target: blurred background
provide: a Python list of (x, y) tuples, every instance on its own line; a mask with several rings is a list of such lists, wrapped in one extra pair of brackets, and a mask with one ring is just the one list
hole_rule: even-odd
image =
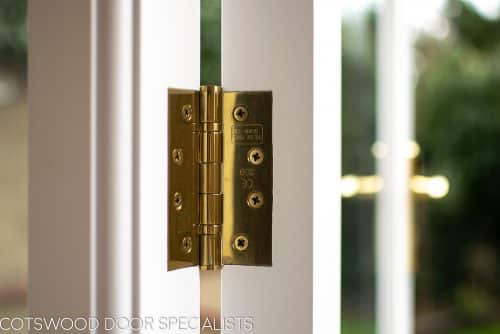
[(26, 0), (0, 0), (0, 316), (24, 316), (26, 312), (27, 254), (27, 133), (26, 74), (27, 56), (26, 27)]
[[(412, 145), (412, 162), (415, 175), (424, 175), (433, 179), (436, 186), (413, 196), (415, 300), (415, 334), (500, 334), (500, 211), (496, 209), (500, 201), (500, 90), (500, 0), (421, 0), (412, 16), (414, 51), (415, 141)], [(376, 145), (376, 33), (379, 0), (352, 0), (347, 2), (343, 13), (342, 72), (343, 153), (342, 168), (346, 185), (343, 202), (342, 279), (343, 334), (369, 334), (375, 332), (376, 279), (375, 238), (375, 199), (380, 186), (375, 167), (380, 145)], [(27, 135), (26, 86), (26, 0), (0, 0), (0, 316), (25, 315), (26, 309), (27, 251)], [(202, 83), (220, 84), (220, 0), (202, 0)], [(360, 180), (364, 180), (365, 194), (359, 189)]]
[[(425, 192), (413, 187), (414, 234), (413, 269), (415, 276), (415, 334), (500, 334), (500, 213), (497, 207), (500, 202), (500, 88), (500, 0), (429, 1), (417, 2), (412, 8), (411, 23), (414, 55), (415, 137), (411, 157), (415, 175), (426, 175), (424, 180), (412, 178), (412, 187), (416, 181), (429, 182)], [(343, 148), (342, 163), (344, 194), (342, 213), (342, 306), (343, 334), (362, 334), (375, 333), (376, 315), (375, 199), (380, 186), (376, 177), (376, 158), (380, 152), (380, 145), (376, 143), (376, 79), (377, 18), (381, 1), (371, 0), (354, 0), (347, 3), (343, 11), (342, 46), (342, 104)]]

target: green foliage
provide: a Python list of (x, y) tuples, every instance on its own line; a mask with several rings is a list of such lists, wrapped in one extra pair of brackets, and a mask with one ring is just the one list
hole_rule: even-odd
[[(27, 59), (27, 41), (26, 22), (27, 0), (0, 0), (0, 61), (4, 63), (12, 63), (25, 66)], [(220, 0), (201, 0), (201, 80), (202, 84), (221, 84), (221, 69), (220, 58), (221, 36), (220, 32), (221, 28), (220, 13), (221, 15), (221, 5)]]
[(478, 328), (476, 327), (463, 330), (460, 330), (453, 333), (454, 334), (496, 334), (500, 333), (500, 326), (496, 326), (494, 327), (488, 327)]
[[(347, 174), (370, 175), (375, 173), (375, 163), (370, 149), (375, 139), (375, 99), (374, 26), (375, 14), (371, 12), (367, 17), (352, 24), (346, 20), (342, 26), (342, 102), (342, 173)], [(342, 202), (342, 296), (344, 308), (353, 313), (366, 313), (374, 309), (375, 299), (375, 265), (373, 253), (374, 245), (374, 208), (373, 201), (369, 199), (347, 199)], [(365, 333), (361, 323), (351, 324), (348, 320), (343, 329), (343, 333)]]
[(212, 84), (221, 85), (221, 19), (221, 0), (202, 0), (201, 3), (201, 84)]
[[(361, 319), (347, 318), (349, 319), (343, 319), (341, 329), (341, 334), (372, 334), (376, 333), (375, 324), (373, 321), (368, 321)], [(446, 333), (451, 334), (496, 334), (500, 333), (500, 326), (475, 326), (471, 327), (467, 327), (466, 329), (461, 329), (453, 330)]]
[[(416, 91), (417, 140), (422, 146), (422, 167), (426, 174), (443, 173), (450, 178), (452, 188), (449, 196), (443, 200), (426, 203), (427, 231), (423, 236), (425, 248), (421, 264), (420, 277), (426, 277), (429, 285), (419, 289), (431, 289), (435, 302), (458, 305), (469, 315), (486, 313), (484, 306), (497, 307), (494, 303), (480, 296), (497, 295), (500, 290), (500, 280), (485, 277), (477, 270), (468, 266), (474, 249), (478, 247), (491, 247), (495, 258), (488, 271), (498, 272), (500, 264), (500, 213), (497, 206), (500, 201), (500, 155), (498, 149), (500, 138), (500, 23), (482, 18), (469, 5), (463, 4), (459, 15), (451, 19), (452, 33), (447, 39), (441, 40), (426, 36), (422, 37), (417, 46), (423, 66), (421, 70)], [(476, 293), (469, 306), (465, 307), (463, 291), (474, 291), (473, 286), (480, 283), (484, 293)]]
[(456, 300), (457, 310), (460, 314), (461, 318), (474, 322), (479, 322), (479, 320), (486, 319), (494, 315), (490, 314), (495, 310), (496, 303), (495, 296), (489, 293), (486, 289), (481, 286), (475, 286), (467, 285), (463, 287), (458, 287), (456, 290)]
[(344, 173), (365, 174), (374, 174), (374, 161), (370, 152), (371, 146), (375, 140), (375, 110), (376, 104), (375, 99), (374, 24), (375, 14), (371, 11), (365, 20), (360, 24), (353, 25), (343, 24), (342, 37), (344, 41), (342, 49), (342, 126), (343, 130), (342, 143), (342, 169)]
[(27, 0), (0, 0), (0, 61), (15, 63), (25, 65), (27, 57), (27, 45), (26, 22)]
[(449, 19), (458, 33), (458, 35), (464, 42), (481, 51), (494, 50), (497, 46), (500, 39), (500, 19), (492, 20), (486, 19), (478, 13), (470, 3), (459, 0), (449, 1), (449, 7), (452, 7), (459, 11), (460, 15), (453, 16)]
[(360, 319), (342, 319), (341, 332), (343, 334), (376, 334), (375, 325), (374, 321), (369, 321)]

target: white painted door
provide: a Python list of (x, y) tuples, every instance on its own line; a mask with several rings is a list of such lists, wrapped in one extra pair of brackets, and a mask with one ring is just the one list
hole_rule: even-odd
[(311, 331), (313, 294), (312, 284), (313, 198), (313, 85), (313, 10), (312, 1), (282, 1), (250, 0), (232, 1), (223, 1), (222, 14), (222, 83), (228, 90), (273, 90), (274, 203), (273, 212), (273, 266), (269, 268), (254, 268), (226, 267), (222, 274), (222, 316), (234, 314), (251, 315), (254, 319), (256, 333), (306, 333)]
[[(139, 318), (144, 321), (141, 332), (156, 333), (168, 324), (171, 332), (196, 333), (200, 330), (179, 321), (200, 316), (200, 274), (197, 267), (167, 272), (167, 91), (168, 87), (198, 89), (200, 82), (200, 0), (115, 0), (101, 1), (31, 0), (29, 4), (30, 58), (29, 64), (30, 134), (30, 314), (42, 316)], [(253, 333), (339, 333), (340, 295), (340, 194), (338, 186), (340, 175), (339, 65), (340, 37), (339, 9), (328, 1), (297, 0), (225, 0), (222, 4), (222, 86), (228, 90), (273, 90), (274, 183), (273, 242), (273, 266), (269, 268), (227, 266), (219, 273), (221, 301), (215, 300), (216, 310), (224, 317), (251, 317)], [(131, 324), (125, 324), (123, 329), (114, 324), (112, 333), (131, 333)], [(204, 274), (201, 287), (206, 290)], [(104, 332), (102, 325), (96, 332)]]

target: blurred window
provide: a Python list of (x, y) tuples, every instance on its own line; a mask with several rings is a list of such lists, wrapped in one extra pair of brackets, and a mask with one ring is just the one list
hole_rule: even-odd
[[(415, 166), (409, 187), (414, 192), (413, 201), (415, 232), (414, 266), (415, 278), (415, 334), (491, 334), (500, 332), (500, 210), (496, 209), (500, 201), (500, 154), (498, 148), (500, 135), (500, 0), (425, 0), (408, 4), (412, 13), (409, 23), (413, 32), (415, 67), (415, 126), (416, 142), (411, 145)], [(346, 2), (343, 18), (342, 73), (343, 202), (342, 215), (342, 333), (347, 334), (375, 332), (375, 214), (374, 199), (383, 181), (375, 173), (374, 156), (384, 155), (384, 143), (375, 143), (376, 98), (375, 71), (377, 8), (382, 1), (359, 0)]]
[(0, 4), (0, 316), (24, 316), (26, 312), (27, 252), (27, 137), (26, 76), (26, 0), (2, 0)]

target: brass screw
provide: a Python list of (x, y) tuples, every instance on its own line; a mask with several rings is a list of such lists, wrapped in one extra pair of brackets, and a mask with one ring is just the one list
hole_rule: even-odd
[(183, 205), (183, 200), (182, 196), (179, 192), (175, 192), (173, 196), (173, 204), (176, 210), (179, 211), (182, 209)]
[(254, 191), (250, 193), (249, 192), (247, 199), (247, 203), (250, 208), (257, 209), (262, 207), (264, 203), (264, 197), (262, 193), (260, 192)]
[(189, 104), (185, 105), (184, 104), (181, 111), (184, 121), (188, 122), (192, 120), (193, 112), (192, 106)]
[(249, 244), (249, 242), (247, 237), (243, 235), (238, 235), (234, 240), (234, 241), (233, 245), (236, 250), (240, 251), (244, 251), (248, 248)]
[(246, 107), (241, 105), (240, 106), (236, 106), (233, 111), (233, 116), (237, 121), (241, 122), (245, 121), (248, 117), (249, 113)]
[(192, 238), (189, 236), (185, 236), (182, 240), (182, 249), (185, 254), (189, 254), (192, 250)]
[(264, 153), (262, 149), (254, 147), (249, 150), (247, 154), (247, 160), (254, 165), (261, 165), (264, 159)]
[(179, 148), (177, 148), (172, 150), (172, 156), (173, 160), (176, 165), (182, 165), (183, 161), (183, 150)]

